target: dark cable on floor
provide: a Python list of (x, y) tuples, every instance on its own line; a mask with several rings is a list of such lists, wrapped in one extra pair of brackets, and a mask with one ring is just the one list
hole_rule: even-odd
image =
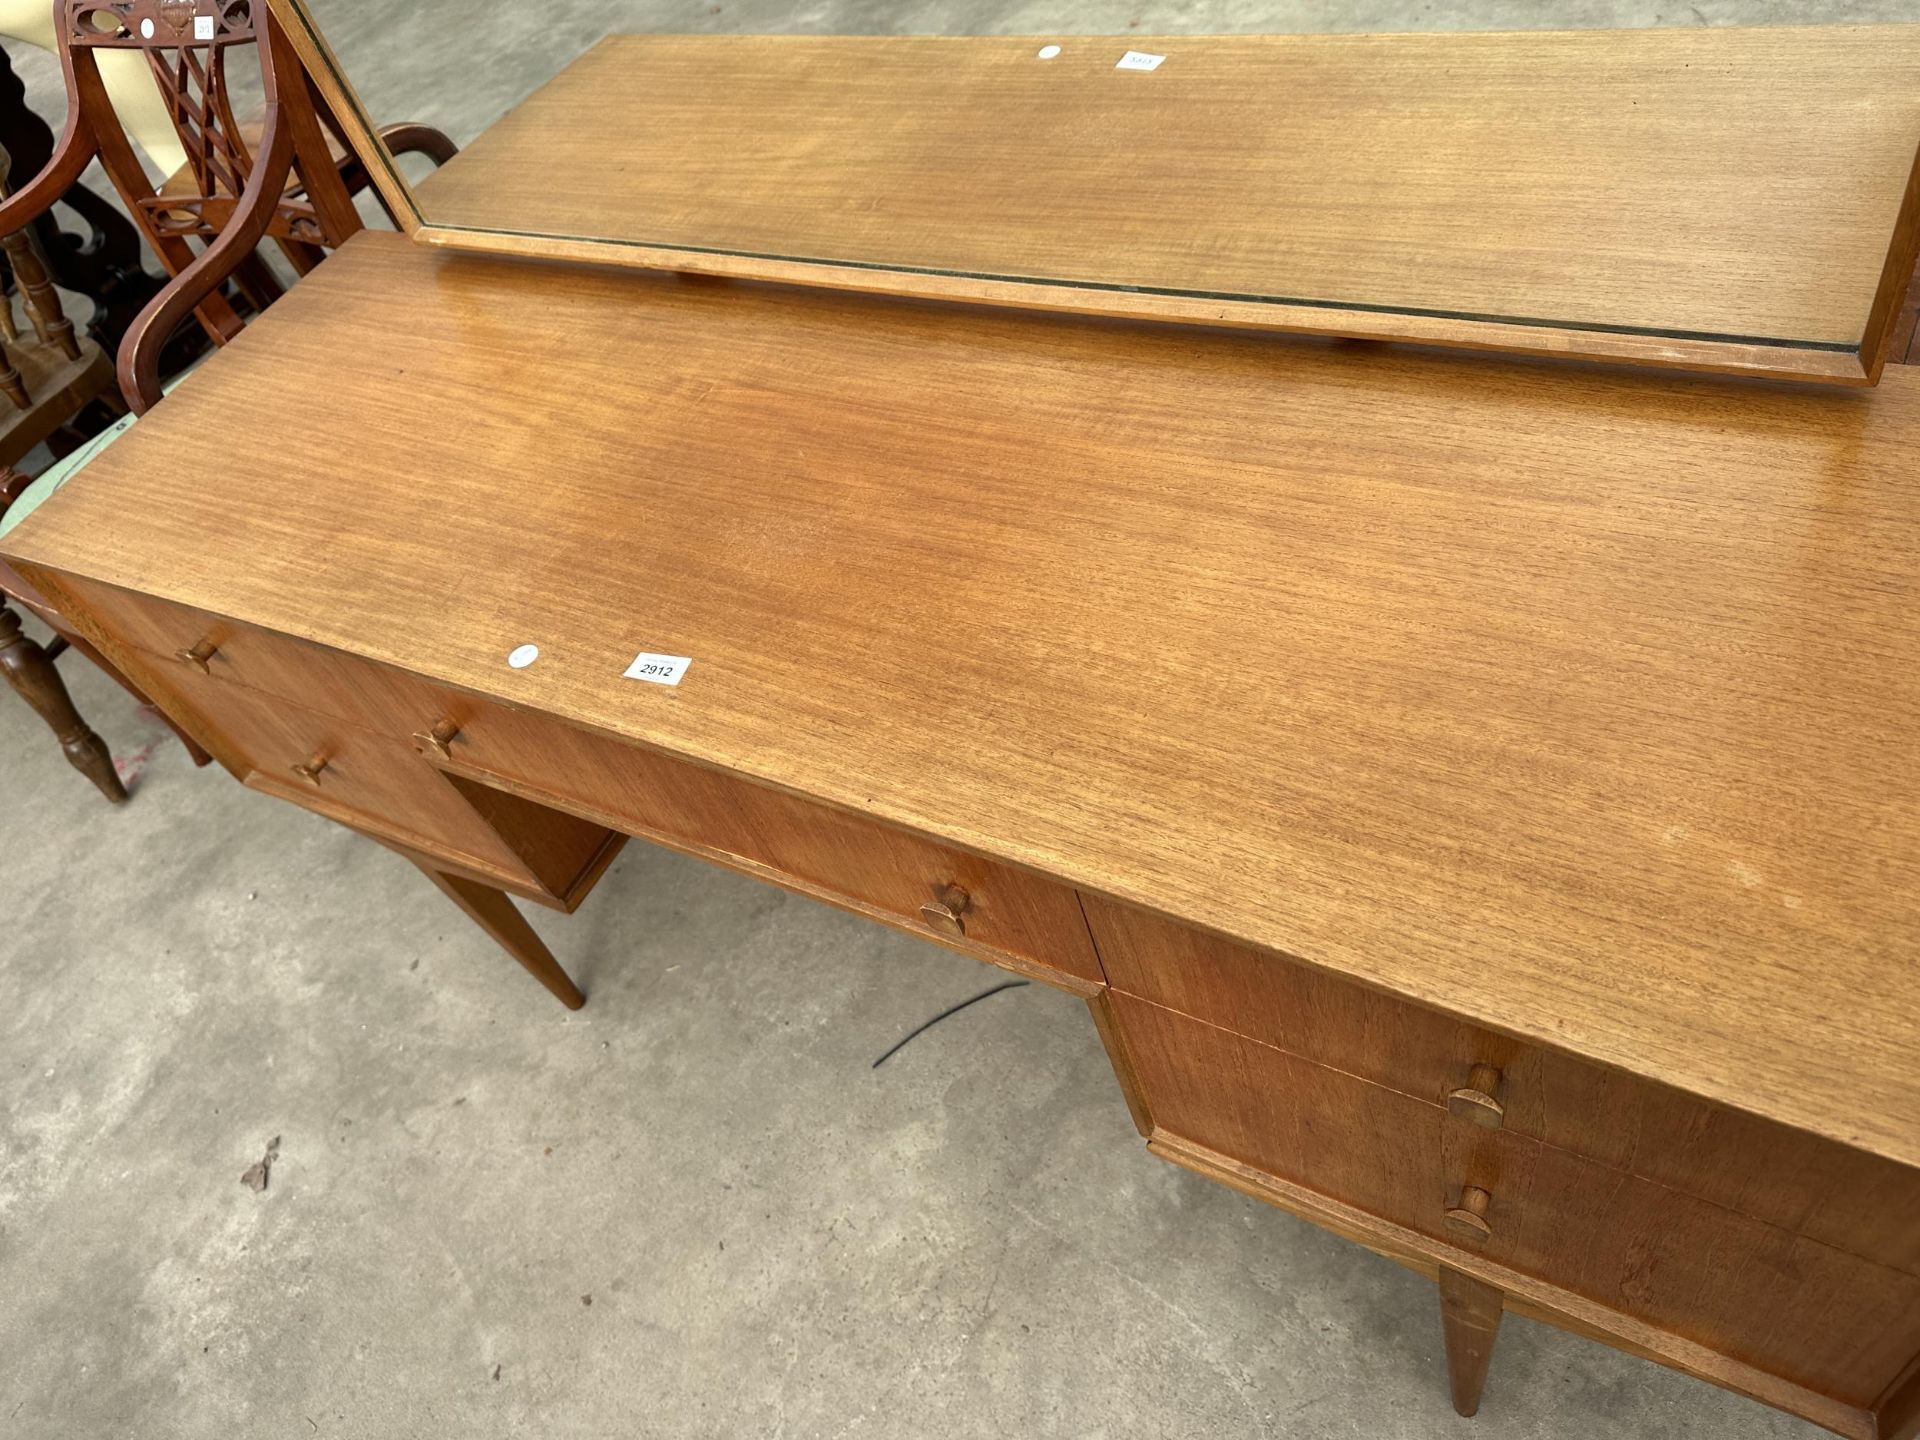
[(1002, 983), (959, 1003), (936, 1015), (910, 1032), (874, 1062), (871, 1068), (877, 1070), (881, 1065), (918, 1036), (939, 1023), (966, 1008), (1003, 991), (1028, 985), (1028, 981), (1021, 980)]

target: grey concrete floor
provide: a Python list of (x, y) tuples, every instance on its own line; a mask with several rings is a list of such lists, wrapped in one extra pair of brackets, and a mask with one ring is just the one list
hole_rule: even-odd
[[(1508, 1320), (1480, 1418), (1450, 1413), (1432, 1287), (1375, 1256), (1149, 1157), (1139, 1146), (1083, 1007), (1037, 986), (1003, 993), (930, 1031), (878, 1072), (870, 1062), (913, 1025), (998, 978), (970, 961), (692, 861), (636, 844), (577, 918), (534, 917), (593, 998), (581, 1014), (564, 1013), (397, 860), (364, 840), (192, 767), (159, 725), (76, 656), (61, 669), (135, 781), (132, 804), (112, 810), (73, 772), (24, 706), (0, 702), (0, 1437), (639, 1436), (1536, 1437), (1790, 1437), (1812, 1428), (1653, 1365), (1525, 1321)], [(1118, 4), (592, 3), (488, 7), (312, 0), (377, 114), (429, 119), (467, 138), (600, 34), (617, 29), (1048, 32), (1459, 28), (1920, 18), (1916, 4)], [(275, 1136), (280, 1152), (264, 1194), (239, 1182)], [(50, 69), (21, 65), (48, 112)]]

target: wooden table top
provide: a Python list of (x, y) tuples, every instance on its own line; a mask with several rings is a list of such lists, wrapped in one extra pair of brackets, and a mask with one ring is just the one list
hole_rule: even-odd
[[(1088, 282), (1136, 292), (1277, 299), (1295, 307), (1356, 306), (1420, 316), (1859, 347), (1920, 137), (1920, 25), (1411, 35), (1057, 37), (1059, 56), (1039, 59), (1040, 37), (610, 36), (419, 186), (427, 223), (992, 277)], [(1165, 57), (1151, 73), (1115, 68), (1128, 48)]]
[[(372, 233), (346, 246), (7, 538), (10, 554), (288, 632), (828, 800), (1911, 1164), (1920, 1159), (1920, 474), (1920, 375), (1896, 368), (1876, 392), (1842, 392), (1023, 315), (445, 255)], [(677, 689), (621, 678), (639, 651), (693, 657)], [(530, 641), (543, 658), (516, 672), (505, 656)]]

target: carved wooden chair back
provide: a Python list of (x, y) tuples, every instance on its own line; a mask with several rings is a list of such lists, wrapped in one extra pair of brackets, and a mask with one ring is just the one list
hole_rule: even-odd
[[(144, 234), (174, 279), (129, 328), (119, 356), (119, 381), (127, 402), (140, 413), (159, 400), (158, 354), (175, 324), (193, 312), (218, 344), (234, 336), (243, 322), (222, 289), (232, 277), (261, 305), (277, 297), (278, 285), (253, 253), (263, 239), (274, 238), (301, 272), (363, 227), (352, 193), (366, 178), (358, 165), (344, 164), (328, 143), (343, 132), (263, 0), (55, 0), (55, 25), (69, 101), (66, 128), (47, 167), (0, 206), (0, 235), (16, 229), (51, 206), (97, 156)], [(144, 51), (189, 159), (187, 167), (158, 189), (151, 183), (107, 95), (95, 56), (105, 50)], [(227, 80), (232, 55), (243, 46), (257, 53), (265, 105), (257, 135), (246, 132), (234, 116)], [(392, 142), (444, 161), (455, 149), (441, 133), (415, 124), (382, 131)]]
[[(277, 199), (268, 234), (313, 259), (310, 247), (339, 245), (361, 226), (320, 127), (325, 103), (316, 95), (287, 94), (288, 89), (304, 90), (304, 73), (290, 53), (263, 38), (254, 16), (267, 12), (264, 0), (67, 0), (64, 39), (69, 52), (86, 52), (90, 69), (94, 52), (104, 48), (143, 50), (187, 158), (187, 169), (154, 194), (143, 171), (126, 168), (120, 146), (102, 147), (102, 160), (130, 205), (137, 204), (148, 232), (160, 241), (209, 240), (224, 230), (244, 190), (254, 159), (247, 135), (234, 114), (227, 81), (228, 59), (237, 46), (259, 48), (261, 66), (276, 73), (292, 131), (296, 184)], [(125, 135), (116, 110), (113, 129)]]
[[(67, 126), (48, 168), (20, 194), (45, 188), (49, 204), (97, 156), (154, 251), (172, 276), (184, 274), (197, 258), (195, 244), (210, 246), (239, 218), (259, 161), (271, 172), (261, 197), (260, 237), (279, 240), (297, 270), (308, 270), (322, 248), (341, 244), (362, 226), (323, 129), (326, 102), (312, 89), (297, 58), (272, 24), (265, 0), (54, 0), (55, 27), (70, 105)], [(107, 95), (95, 56), (102, 50), (143, 51), (188, 159), (187, 168), (156, 189)], [(233, 110), (227, 70), (236, 49), (257, 53), (267, 111), (257, 140), (245, 133)], [(199, 317), (217, 342), (231, 338), (241, 327), (241, 318), (215, 287), (197, 305)], [(252, 277), (264, 286), (264, 266)], [(237, 266), (249, 265), (252, 247)]]

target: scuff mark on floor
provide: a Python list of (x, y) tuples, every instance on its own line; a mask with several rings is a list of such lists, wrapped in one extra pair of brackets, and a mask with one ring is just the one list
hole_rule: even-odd
[(278, 1155), (281, 1137), (276, 1136), (268, 1144), (262, 1159), (247, 1169), (241, 1177), (241, 1182), (256, 1193), (264, 1192), (268, 1188), (271, 1168)]

